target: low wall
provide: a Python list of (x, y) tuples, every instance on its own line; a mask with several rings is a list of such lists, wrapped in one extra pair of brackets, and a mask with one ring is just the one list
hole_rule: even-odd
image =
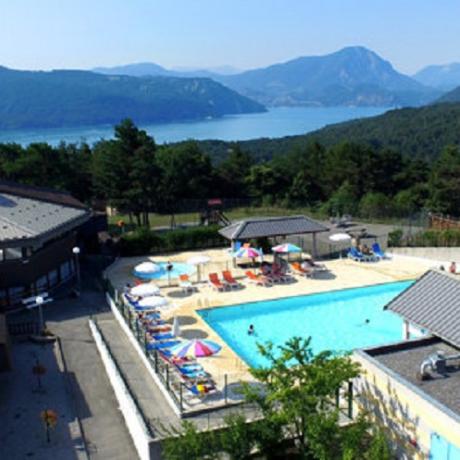
[(387, 250), (394, 254), (428, 259), (438, 263), (449, 264), (453, 261), (456, 261), (459, 266), (460, 264), (460, 247), (394, 247)]
[(127, 427), (139, 456), (141, 460), (151, 460), (150, 445), (152, 441), (142, 417), (139, 413), (132, 397), (111, 357), (106, 345), (104, 341), (92, 320), (89, 320), (89, 326), (103, 363), (116, 397)]

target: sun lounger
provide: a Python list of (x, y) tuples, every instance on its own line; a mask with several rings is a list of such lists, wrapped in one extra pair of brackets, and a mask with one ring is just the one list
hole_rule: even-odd
[(153, 341), (148, 343), (147, 346), (147, 350), (152, 350), (165, 349), (173, 347), (173, 346), (178, 344), (181, 342), (178, 340), (172, 340), (174, 341), (161, 342)]
[(187, 274), (183, 274), (179, 276), (179, 285), (184, 293), (191, 292), (195, 291), (196, 289), (192, 284)]
[(238, 288), (242, 285), (237, 281), (236, 281), (229, 270), (226, 270), (222, 272), (222, 276), (225, 282), (232, 288)]
[(365, 262), (374, 261), (375, 257), (371, 255), (364, 254), (356, 248), (355, 247), (351, 247), (348, 254), (348, 258), (349, 258), (355, 261), (361, 262)]
[(263, 275), (256, 275), (254, 272), (250, 271), (246, 271), (245, 274), (249, 280), (251, 282), (257, 284), (255, 285), (270, 286), (272, 285), (272, 281), (267, 277)]
[(205, 383), (199, 383), (191, 386), (186, 386), (186, 388), (190, 391), (192, 395), (201, 398), (203, 398), (218, 391), (213, 383), (203, 384)]
[(380, 259), (384, 259), (389, 258), (381, 248), (378, 242), (375, 242), (372, 246), (372, 250), (374, 255), (378, 258)]
[(291, 262), (291, 267), (294, 273), (298, 274), (302, 276), (311, 277), (313, 274), (313, 269), (305, 269), (297, 262), (293, 262), (292, 264)]
[(364, 261), (364, 256), (359, 250), (354, 247), (351, 247), (348, 253), (348, 258), (351, 259), (355, 261), (362, 262)]
[(179, 358), (175, 356), (174, 357), (168, 349), (159, 349), (158, 351), (158, 355), (162, 360), (171, 365), (190, 365), (197, 364), (196, 360), (193, 358)]
[(159, 341), (168, 340), (176, 338), (177, 337), (173, 334), (169, 332), (165, 332), (161, 333), (155, 334), (152, 336), (154, 340)]
[(209, 281), (210, 285), (216, 290), (219, 291), (223, 291), (225, 290), (225, 286), (219, 279), (217, 273), (211, 273), (207, 276), (209, 276)]

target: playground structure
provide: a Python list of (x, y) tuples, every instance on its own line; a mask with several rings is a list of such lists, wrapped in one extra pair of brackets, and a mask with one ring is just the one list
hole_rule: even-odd
[(205, 226), (214, 225), (227, 226), (231, 224), (230, 219), (224, 214), (223, 209), (223, 203), (221, 199), (216, 198), (207, 200), (206, 205), (200, 212), (200, 225), (207, 225)]

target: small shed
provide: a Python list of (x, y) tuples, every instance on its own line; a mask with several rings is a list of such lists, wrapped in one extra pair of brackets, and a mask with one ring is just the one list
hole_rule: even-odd
[(245, 241), (256, 238), (273, 237), (306, 234), (311, 234), (313, 241), (313, 256), (317, 255), (316, 233), (327, 232), (329, 229), (324, 225), (314, 220), (302, 215), (296, 216), (288, 216), (264, 218), (258, 218), (248, 219), (236, 222), (218, 231), (222, 236), (231, 241), (233, 247), (236, 241)]

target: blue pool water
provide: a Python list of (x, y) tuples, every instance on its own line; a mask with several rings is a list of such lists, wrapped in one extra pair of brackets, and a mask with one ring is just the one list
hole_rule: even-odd
[[(161, 267), (160, 271), (151, 274), (136, 272), (134, 269), (134, 275), (139, 278), (144, 279), (168, 279), (168, 274), (166, 268), (168, 262), (154, 262)], [(191, 265), (184, 263), (173, 263), (173, 268), (170, 272), (170, 278), (178, 278), (180, 275), (185, 274), (192, 275), (195, 271), (195, 267)]]
[[(247, 364), (253, 367), (259, 367), (266, 364), (257, 349), (257, 343), (266, 344), (269, 340), (276, 345), (281, 345), (294, 336), (312, 337), (311, 345), (314, 352), (329, 350), (340, 352), (397, 341), (402, 338), (402, 320), (396, 315), (382, 309), (388, 302), (412, 284), (412, 280), (316, 294), (235, 305), (198, 311), (200, 315)], [(255, 335), (247, 335), (249, 324), (254, 324)]]

